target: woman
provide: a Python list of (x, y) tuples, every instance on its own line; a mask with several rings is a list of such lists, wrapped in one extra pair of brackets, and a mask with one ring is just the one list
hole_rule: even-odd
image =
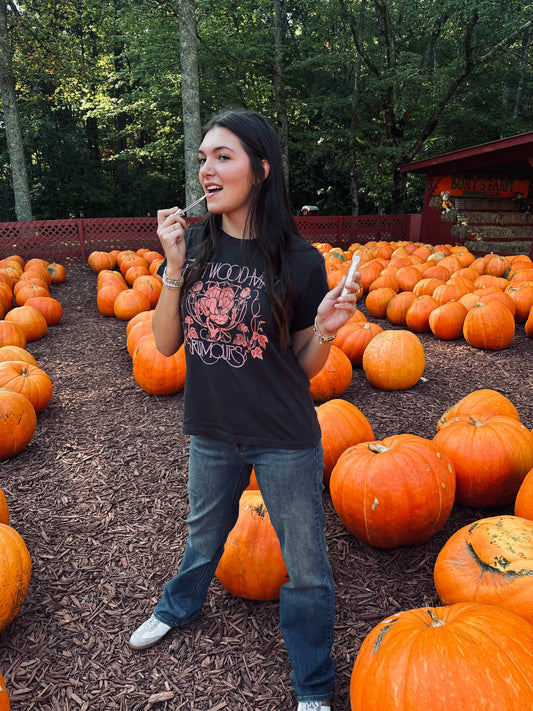
[(280, 543), (290, 580), (280, 590), (281, 628), (293, 669), (291, 679), (299, 701), (298, 711), (329, 709), (334, 683), (334, 663), (331, 657), (334, 628), (334, 583), (325, 545), (322, 494), (323, 457), (320, 430), (309, 390), (309, 381), (325, 364), (335, 332), (355, 313), (358, 284), (349, 282), (346, 295), (341, 296), (345, 278), (329, 293), (323, 259), (317, 250), (300, 237), (290, 211), (282, 167), (281, 152), (275, 131), (261, 115), (247, 110), (229, 110), (216, 115), (205, 128), (199, 151), (199, 180), (205, 192), (209, 214), (201, 225), (188, 228), (182, 212), (175, 208), (158, 211), (158, 234), (165, 255), (162, 292), (153, 316), (153, 329), (159, 351), (170, 356), (185, 342), (187, 367), (183, 432), (191, 436), (188, 487), (190, 508), (187, 542), (179, 573), (167, 583), (152, 616), (131, 635), (130, 645), (137, 649), (148, 648), (163, 638), (172, 627), (182, 626), (199, 614), (228, 536), (236, 521), (241, 493), (249, 483), (252, 466)]

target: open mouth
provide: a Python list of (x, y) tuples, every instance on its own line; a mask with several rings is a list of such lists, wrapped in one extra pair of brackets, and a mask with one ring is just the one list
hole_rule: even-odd
[(206, 188), (206, 191), (208, 195), (212, 195), (222, 190), (222, 187), (220, 186), (210, 186)]

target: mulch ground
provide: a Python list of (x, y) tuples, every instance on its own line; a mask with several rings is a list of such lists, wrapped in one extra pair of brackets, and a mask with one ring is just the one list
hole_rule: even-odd
[[(175, 573), (185, 544), (187, 507), (186, 485), (188, 440), (181, 434), (182, 394), (163, 398), (148, 395), (135, 383), (126, 344), (126, 323), (100, 315), (96, 307), (96, 277), (84, 263), (67, 267), (67, 281), (52, 288), (64, 309), (63, 321), (27, 347), (54, 382), (54, 394), (47, 408), (39, 414), (36, 434), (27, 448), (14, 458), (0, 463), (0, 484), (10, 504), (11, 525), (22, 535), (31, 554), (33, 569), (29, 592), (17, 617), (0, 635), (0, 668), (9, 689), (13, 711), (176, 711), (180, 710), (289, 711), (296, 706), (289, 680), (290, 666), (279, 630), (277, 602), (258, 603), (233, 597), (215, 580), (200, 618), (151, 649), (138, 653), (126, 646), (130, 632), (150, 614), (165, 581)], [(381, 551), (361, 543), (341, 525), (326, 490), (327, 540), (336, 583), (337, 611), (334, 653), (337, 666), (336, 711), (348, 711), (350, 675), (359, 646), (369, 630), (385, 617), (403, 609), (439, 604), (433, 585), (433, 565), (440, 548), (455, 530), (481, 517), (513, 511), (484, 511), (455, 507), (445, 527), (423, 545)], [(462, 341), (444, 344), (430, 334), (421, 334), (427, 362), (423, 380), (405, 392), (382, 392), (369, 385), (360, 369), (355, 370), (351, 386), (344, 396), (366, 414), (378, 439), (405, 431), (432, 439), (443, 410), (478, 387), (497, 389), (513, 401), (528, 429), (533, 427), (532, 343), (519, 323), (511, 346), (500, 353), (475, 350)]]

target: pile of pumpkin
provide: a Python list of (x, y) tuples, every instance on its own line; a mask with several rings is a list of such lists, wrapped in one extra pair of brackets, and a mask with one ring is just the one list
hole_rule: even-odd
[(49, 293), (51, 285), (64, 282), (66, 275), (65, 267), (57, 263), (50, 263), (43, 259), (33, 258), (26, 261), (19, 255), (12, 255), (0, 261), (0, 460), (15, 456), (29, 444), (36, 430), (37, 414), (43, 410), (50, 400), (53, 390), (51, 379), (45, 371), (39, 367), (37, 361), (27, 348), (28, 344), (45, 337), (49, 327), (59, 324), (63, 313), (61, 303)]
[(185, 359), (183, 345), (174, 356), (166, 357), (157, 350), (151, 324), (154, 308), (157, 303), (162, 286), (162, 278), (156, 273), (164, 257), (158, 252), (141, 248), (135, 252), (131, 250), (105, 252), (97, 251), (90, 254), (88, 258), (88, 264), (97, 275), (97, 308), (104, 316), (115, 317), (126, 322), (127, 350), (132, 360), (133, 376), (139, 386), (149, 394), (158, 395), (172, 395), (183, 390), (185, 381)]
[[(324, 451), (324, 483), (329, 485), (332, 503), (343, 524), (356, 538), (377, 549), (421, 544), (443, 528), (455, 503), (473, 508), (492, 509), (514, 505), (514, 515), (497, 515), (475, 521), (453, 534), (441, 549), (434, 566), (435, 589), (443, 606), (406, 610), (382, 621), (369, 633), (358, 652), (352, 673), (351, 692), (352, 711), (380, 711), (384, 708), (442, 711), (446, 709), (516, 711), (533, 706), (533, 585), (533, 435), (522, 422), (514, 404), (499, 392), (486, 389), (473, 391), (441, 415), (432, 440), (405, 433), (375, 441), (370, 423), (359, 409), (342, 399), (333, 399), (317, 407)], [(234, 595), (260, 600), (277, 598), (288, 577), (279, 545), (254, 476), (249, 488), (241, 497), (238, 522), (229, 537), (216, 574), (223, 586)]]
[(476, 258), (465, 246), (433, 245), (405, 241), (400, 242), (370, 242), (364, 245), (354, 243), (345, 251), (325, 243), (314, 243), (324, 257), (330, 287), (338, 283), (347, 270), (354, 254), (360, 257), (361, 291), (368, 312), (373, 316), (407, 328), (416, 333), (431, 332), (441, 340), (454, 340), (463, 336), (470, 346), (492, 350), (505, 349), (512, 341), (517, 323), (523, 324), (528, 336), (533, 337), (533, 262), (526, 254), (510, 255), (489, 254)]
[(410, 242), (373, 242), (363, 246), (355, 243), (345, 251), (320, 242), (314, 245), (323, 253), (330, 287), (334, 287), (347, 272), (353, 255), (359, 256), (361, 279), (359, 298), (365, 298), (366, 311), (377, 320), (384, 319), (400, 328), (388, 329), (379, 323), (369, 321), (363, 312), (358, 310), (338, 332), (330, 350), (328, 361), (320, 373), (311, 380), (310, 391), (315, 401), (322, 402), (342, 395), (350, 385), (354, 367), (361, 366), (368, 381), (377, 388), (388, 390), (403, 390), (412, 387), (422, 377), (425, 367), (425, 353), (418, 334), (431, 332), (440, 340), (451, 341), (463, 337), (471, 346), (495, 351), (505, 349), (512, 341), (517, 323), (523, 323), (526, 335), (533, 338), (533, 263), (527, 255), (502, 256), (491, 254), (476, 259), (466, 248), (441, 245), (436, 247)]

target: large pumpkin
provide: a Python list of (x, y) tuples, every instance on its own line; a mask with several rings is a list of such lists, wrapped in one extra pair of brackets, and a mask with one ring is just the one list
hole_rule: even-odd
[(517, 614), (533, 625), (533, 521), (510, 515), (500, 515), (479, 520), (463, 527), (451, 536), (440, 551), (434, 566), (434, 578), (436, 590), (442, 603), (475, 602), (500, 606)]
[(136, 381), (144, 391), (154, 395), (172, 395), (184, 389), (186, 370), (185, 352), (183, 344), (172, 356), (165, 356), (156, 348), (154, 336), (148, 336), (139, 341), (133, 353), (133, 374)]
[(449, 420), (458, 415), (469, 415), (476, 414), (482, 417), (486, 417), (494, 415), (506, 415), (520, 421), (520, 415), (511, 400), (499, 392), (491, 389), (478, 389), (470, 393), (448, 408), (439, 419), (437, 423), (437, 430), (440, 430)]
[(13, 620), (19, 611), (25, 599), (29, 585), (31, 574), (31, 559), (23, 538), (16, 530), (6, 524), (0, 524), (0, 632)]
[(369, 343), (364, 351), (362, 365), (367, 380), (375, 387), (385, 390), (402, 390), (407, 389), (415, 385), (423, 374), (425, 367), (425, 358), (424, 349), (420, 340), (415, 334), (407, 330), (400, 329), (398, 330), (385, 330), (374, 337)]
[(24, 395), (6, 388), (0, 388), (0, 461), (15, 456), (27, 446), (32, 438), (36, 428), (37, 418), (33, 405)]
[(242, 495), (239, 504), (239, 515), (236, 524), (228, 536), (223, 553), (215, 574), (223, 586), (230, 592), (239, 597), (256, 600), (273, 600), (278, 598), (281, 586), (288, 581), (287, 570), (282, 556), (279, 542), (259, 490), (245, 490)]
[(452, 462), (446, 454), (431, 441), (415, 435), (401, 434), (378, 441), (357, 444), (347, 449), (339, 458), (331, 474), (330, 491), (333, 505), (342, 522), (356, 537), (372, 546), (383, 548), (422, 543), (440, 530), (447, 520), (453, 506), (455, 490), (455, 475)]
[(523, 711), (533, 708), (533, 688), (531, 681), (533, 666), (533, 626), (509, 611), (490, 605), (464, 603), (445, 607), (426, 607), (399, 612), (383, 620), (368, 634), (360, 648), (351, 674), (350, 697), (352, 711)]
[(0, 362), (0, 388), (5, 388), (13, 390), (20, 393), (28, 398), (37, 413), (41, 412), (49, 402), (53, 393), (53, 387), (51, 379), (46, 372), (37, 366), (17, 360)]
[(463, 326), (463, 334), (466, 341), (473, 347), (494, 351), (502, 350), (509, 346), (513, 339), (515, 331), (515, 319), (510, 311), (504, 304), (494, 300), (480, 302), (471, 308), (466, 315)]
[(456, 478), (456, 500), (458, 504), (471, 507), (490, 508), (509, 505), (513, 502), (525, 476), (533, 466), (533, 436), (525, 426), (512, 417), (496, 415), (486, 418), (474, 415), (459, 415), (452, 419), (435, 434), (434, 440), (448, 455), (454, 463)]
[(354, 405), (343, 399), (332, 399), (316, 407), (316, 411), (321, 430), (321, 439), (324, 452), (324, 460), (323, 483), (327, 485), (330, 479), (331, 473), (340, 455), (349, 447), (360, 442), (373, 441), (374, 437), (372, 427), (363, 413)]
[(314, 377), (310, 379), (310, 393), (313, 400), (320, 402), (339, 397), (346, 391), (351, 383), (353, 372), (352, 365), (348, 357), (341, 349), (332, 344), (326, 362), (320, 371)]
[(48, 326), (45, 316), (37, 309), (30, 305), (26, 305), (15, 307), (6, 314), (5, 320), (17, 323), (23, 330), (26, 336), (27, 342), (32, 342), (42, 338), (47, 334)]

